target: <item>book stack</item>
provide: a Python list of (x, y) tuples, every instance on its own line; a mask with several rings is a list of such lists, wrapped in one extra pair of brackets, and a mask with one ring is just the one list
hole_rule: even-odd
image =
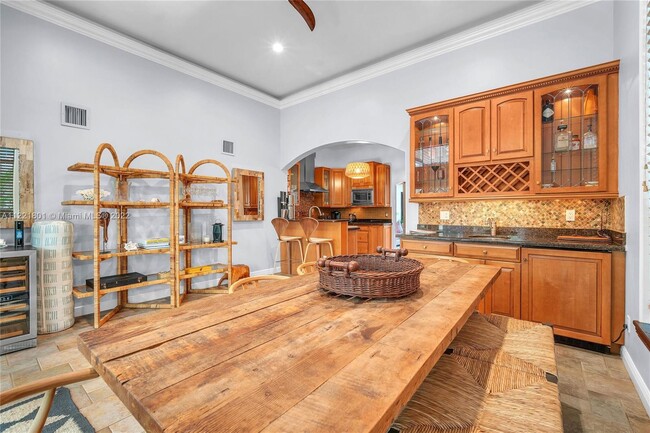
[(138, 243), (138, 247), (145, 249), (156, 249), (169, 248), (169, 238), (155, 238), (151, 239), (148, 239)]

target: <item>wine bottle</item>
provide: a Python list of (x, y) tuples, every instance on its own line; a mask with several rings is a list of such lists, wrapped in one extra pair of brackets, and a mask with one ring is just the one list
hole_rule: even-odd
[(545, 123), (552, 123), (554, 119), (554, 106), (550, 99), (547, 99), (544, 104), (543, 106), (542, 113), (542, 122)]

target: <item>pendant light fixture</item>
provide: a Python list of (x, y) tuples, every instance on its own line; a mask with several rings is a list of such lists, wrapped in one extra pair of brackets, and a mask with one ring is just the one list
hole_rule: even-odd
[(365, 178), (370, 176), (370, 164), (363, 162), (351, 162), (346, 165), (345, 174), (348, 177), (354, 179), (360, 179)]

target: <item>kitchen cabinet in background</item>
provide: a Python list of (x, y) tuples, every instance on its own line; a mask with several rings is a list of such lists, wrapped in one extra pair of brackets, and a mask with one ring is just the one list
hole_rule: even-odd
[(351, 196), (350, 179), (345, 174), (345, 168), (330, 168), (330, 178), (329, 193), (330, 207), (349, 207), (351, 204)]
[(316, 195), (316, 205), (322, 207), (329, 207), (331, 203), (330, 200), (330, 195), (329, 188), (330, 190), (331, 169), (326, 167), (315, 167), (315, 183), (322, 187), (329, 192), (321, 193)]
[(374, 189), (374, 206), (387, 207), (391, 205), (390, 198), (390, 166), (377, 163), (379, 164), (375, 164)]
[(370, 167), (370, 176), (364, 178), (358, 179), (350, 179), (351, 189), (370, 189), (374, 187), (375, 169), (377, 163), (371, 161), (366, 163), (368, 163)]
[(381, 246), (385, 248), (392, 248), (392, 225), (381, 225), (379, 224), (371, 225), (359, 223), (354, 223), (360, 227), (358, 231), (358, 254), (375, 254), (377, 246)]

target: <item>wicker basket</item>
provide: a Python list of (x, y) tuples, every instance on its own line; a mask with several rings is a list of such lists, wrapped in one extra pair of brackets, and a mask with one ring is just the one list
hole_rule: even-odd
[(409, 252), (405, 250), (389, 250), (378, 247), (378, 251), (382, 255), (343, 255), (319, 260), (317, 266), (320, 276), (320, 285), (324, 290), (339, 294), (365, 298), (396, 298), (406, 296), (418, 290), (420, 286), (420, 275), (424, 266), (416, 260), (403, 258)]

